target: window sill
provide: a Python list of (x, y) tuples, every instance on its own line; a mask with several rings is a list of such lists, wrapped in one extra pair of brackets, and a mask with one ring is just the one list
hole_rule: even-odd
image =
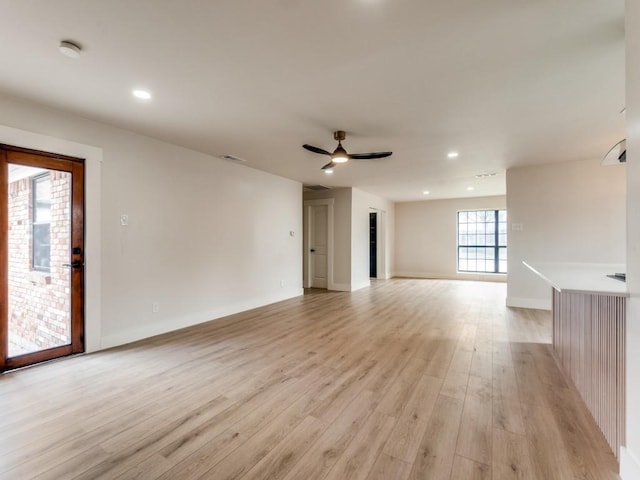
[(50, 272), (32, 271), (28, 275), (28, 280), (32, 285), (45, 286), (51, 284), (51, 276)]

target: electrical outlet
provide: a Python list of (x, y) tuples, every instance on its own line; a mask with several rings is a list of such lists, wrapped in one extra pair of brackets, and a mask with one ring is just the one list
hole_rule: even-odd
[(159, 311), (159, 303), (157, 302), (153, 302), (152, 305), (152, 313), (158, 313)]
[(128, 214), (121, 214), (120, 219), (121, 226), (128, 226), (129, 222)]
[(285, 286), (285, 282), (284, 280), (280, 280), (280, 286), (283, 287)]

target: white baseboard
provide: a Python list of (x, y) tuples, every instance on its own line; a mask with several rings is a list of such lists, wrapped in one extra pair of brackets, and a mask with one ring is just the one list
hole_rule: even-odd
[(551, 310), (552, 308), (551, 299), (522, 298), (516, 297), (507, 297), (506, 302), (506, 306), (510, 307), (523, 308), (535, 309), (544, 310)]
[(139, 328), (130, 329), (125, 331), (101, 337), (100, 349), (110, 348), (130, 343), (158, 335), (218, 319), (234, 314), (275, 303), (299, 296), (303, 295), (303, 289), (289, 289), (286, 292), (273, 295), (269, 295), (225, 306), (209, 311), (192, 314), (183, 317), (166, 319), (156, 323)]
[(333, 291), (351, 292), (351, 285), (349, 284), (335, 283), (328, 285), (328, 290)]
[(620, 452), (620, 478), (623, 480), (640, 480), (640, 462), (636, 456), (629, 450), (623, 446)]
[(449, 280), (485, 281), (490, 282), (499, 282), (503, 283), (507, 281), (507, 275), (501, 274), (489, 274), (467, 273), (456, 273), (452, 274), (423, 272), (395, 272), (393, 276), (400, 278), (440, 279)]
[(352, 291), (354, 291), (369, 287), (371, 286), (371, 284), (370, 279), (367, 279), (367, 280), (360, 283), (361, 284), (352, 285), (351, 290)]
[(352, 292), (364, 288), (368, 287), (372, 284), (368, 278), (366, 281), (359, 284), (354, 285), (346, 283), (334, 283), (329, 285), (328, 290), (333, 291)]

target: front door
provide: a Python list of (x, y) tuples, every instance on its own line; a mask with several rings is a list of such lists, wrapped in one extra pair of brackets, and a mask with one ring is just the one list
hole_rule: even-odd
[(3, 283), (0, 289), (0, 371), (16, 368), (84, 351), (83, 287), (84, 281), (84, 162), (79, 159), (0, 145), (0, 273)]
[(311, 282), (310, 287), (315, 288), (327, 288), (327, 270), (328, 248), (328, 209), (327, 205), (315, 205), (310, 207), (310, 264)]

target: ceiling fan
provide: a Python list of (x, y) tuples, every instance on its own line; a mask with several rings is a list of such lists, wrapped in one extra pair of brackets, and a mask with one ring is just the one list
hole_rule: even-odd
[(351, 159), (356, 160), (376, 159), (390, 156), (393, 152), (380, 152), (368, 153), (348, 154), (341, 144), (341, 141), (345, 140), (346, 135), (345, 131), (334, 131), (334, 139), (339, 142), (335, 150), (331, 153), (323, 149), (305, 143), (302, 147), (311, 152), (330, 156), (332, 160), (321, 168), (324, 170), (329, 170), (334, 168), (337, 164), (344, 163)]

